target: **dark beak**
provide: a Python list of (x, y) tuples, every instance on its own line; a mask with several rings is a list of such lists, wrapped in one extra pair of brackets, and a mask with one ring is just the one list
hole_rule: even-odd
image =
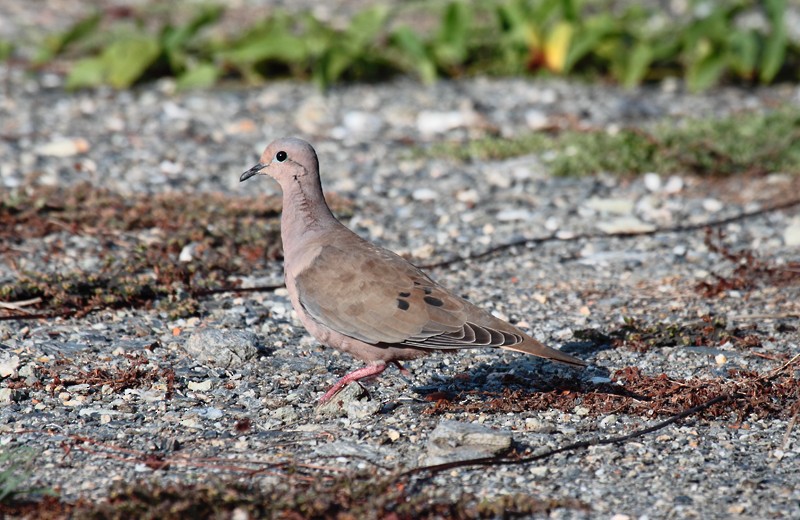
[(240, 177), (240, 183), (260, 173), (263, 169), (267, 167), (267, 164), (259, 163), (254, 166), (250, 169), (243, 173)]

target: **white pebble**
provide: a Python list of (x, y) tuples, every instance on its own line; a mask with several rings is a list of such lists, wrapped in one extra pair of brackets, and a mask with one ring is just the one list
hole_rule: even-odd
[(6, 378), (14, 375), (18, 368), (20, 364), (20, 360), (19, 356), (13, 355), (6, 359), (0, 360), (0, 378)]
[(530, 220), (532, 216), (531, 212), (525, 209), (508, 209), (500, 211), (496, 216), (497, 221), (525, 221)]
[(627, 233), (636, 233), (649, 232), (655, 229), (654, 225), (640, 221), (637, 217), (630, 216), (628, 217), (621, 217), (597, 224), (598, 229), (608, 234)]
[(433, 245), (429, 244), (425, 244), (413, 250), (412, 253), (413, 257), (417, 259), (427, 259), (431, 257), (435, 251)]
[(456, 195), (456, 199), (461, 202), (469, 204), (476, 204), (479, 200), (479, 195), (477, 191), (473, 189), (466, 189), (468, 190), (459, 191)]
[(546, 476), (549, 470), (547, 466), (533, 466), (535, 467), (531, 467), (529, 471), (532, 476), (537, 477), (542, 477)]
[(783, 235), (783, 241), (786, 246), (800, 246), (800, 217), (795, 217), (785, 229)]
[(453, 129), (468, 125), (468, 119), (465, 114), (459, 111), (440, 112), (430, 111), (421, 111), (417, 117), (417, 127), (420, 133), (427, 135), (443, 133)]
[(168, 174), (177, 174), (183, 171), (183, 165), (179, 163), (174, 162), (165, 160), (159, 164), (159, 168), (163, 173)]
[(69, 157), (87, 152), (90, 148), (90, 144), (86, 139), (80, 138), (68, 139), (58, 139), (42, 145), (35, 149), (36, 154), (41, 156), (62, 157)]
[(674, 194), (679, 192), (683, 189), (684, 185), (683, 179), (677, 176), (670, 176), (664, 185), (663, 192), (669, 194)]
[(412, 199), (419, 201), (430, 201), (438, 199), (438, 193), (432, 189), (426, 188), (420, 188), (415, 190), (412, 194)]
[(549, 231), (555, 231), (560, 228), (560, 223), (557, 217), (552, 216), (547, 218), (544, 225), (545, 229)]
[(376, 134), (380, 131), (383, 125), (382, 119), (374, 114), (362, 111), (350, 111), (343, 115), (343, 126), (349, 134), (361, 136), (368, 136)]
[(626, 199), (616, 198), (601, 198), (593, 197), (585, 202), (586, 206), (599, 212), (621, 215), (627, 215), (632, 213), (634, 208), (634, 201)]
[(549, 119), (547, 115), (543, 112), (536, 109), (532, 109), (525, 112), (525, 121), (528, 127), (533, 130), (539, 130), (548, 126), (549, 124)]
[(206, 391), (210, 390), (211, 386), (211, 380), (204, 380), (206, 381), (198, 382), (192, 381), (188, 382), (188, 386), (189, 390), (196, 391)]
[(179, 261), (183, 263), (191, 262), (193, 259), (193, 254), (197, 246), (197, 243), (193, 242), (192, 243), (185, 245), (182, 249), (179, 255)]
[(606, 427), (617, 422), (617, 416), (614, 414), (610, 414), (602, 419), (600, 422), (600, 426), (602, 427)]
[(723, 203), (716, 199), (711, 198), (707, 198), (703, 200), (703, 208), (710, 213), (714, 213), (720, 211), (723, 207)]
[(662, 185), (662, 181), (660, 175), (650, 172), (652, 173), (646, 173), (643, 177), (643, 182), (647, 190), (651, 192), (656, 192), (660, 190)]

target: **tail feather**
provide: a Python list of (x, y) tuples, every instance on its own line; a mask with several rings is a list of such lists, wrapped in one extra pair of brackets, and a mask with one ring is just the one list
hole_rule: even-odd
[(525, 342), (515, 345), (511, 345), (499, 347), (507, 350), (514, 351), (532, 355), (560, 362), (576, 367), (585, 367), (588, 365), (585, 361), (560, 351), (547, 346), (531, 338), (526, 338)]

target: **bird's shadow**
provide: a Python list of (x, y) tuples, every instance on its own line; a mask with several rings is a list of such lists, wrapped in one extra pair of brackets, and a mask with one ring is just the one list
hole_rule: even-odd
[[(611, 382), (611, 372), (607, 368), (591, 364), (585, 368), (576, 368), (530, 356), (518, 356), (511, 360), (507, 358), (475, 365), (465, 372), (449, 376), (436, 375), (429, 377), (429, 382), (412, 388), (419, 400), (429, 402), (446, 401), (452, 403), (468, 401), (472, 402), (494, 400), (511, 392), (515, 397), (549, 393), (566, 396), (573, 396), (596, 392), (643, 399), (648, 397), (632, 393)], [(608, 346), (590, 341), (568, 343), (562, 346), (561, 351), (586, 359), (591, 353), (612, 348)]]

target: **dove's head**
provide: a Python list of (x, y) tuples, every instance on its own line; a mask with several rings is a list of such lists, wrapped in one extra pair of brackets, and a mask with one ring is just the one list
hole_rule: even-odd
[(281, 138), (270, 143), (260, 157), (259, 163), (241, 175), (240, 182), (244, 181), (257, 174), (266, 174), (277, 180), (282, 187), (286, 186), (287, 181), (292, 180), (299, 182), (318, 181), (319, 169), (317, 156), (312, 146), (305, 141), (297, 138)]

